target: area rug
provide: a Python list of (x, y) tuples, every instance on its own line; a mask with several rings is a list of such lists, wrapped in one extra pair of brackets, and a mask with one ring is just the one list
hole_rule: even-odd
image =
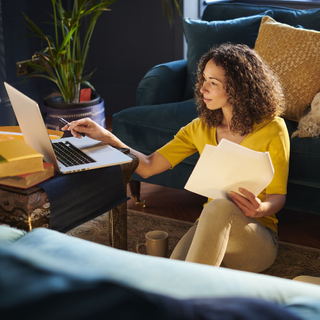
[[(274, 264), (261, 273), (283, 278), (292, 279), (297, 276), (301, 275), (316, 276), (320, 276), (320, 250), (312, 248), (281, 242), (280, 241), (278, 256)], [(192, 225), (192, 223), (158, 216), (131, 210), (128, 210), (128, 251), (135, 252), (137, 244), (144, 242), (144, 235), (148, 232), (154, 230), (161, 230), (166, 231), (169, 235), (168, 258), (180, 239)], [(104, 214), (68, 232), (69, 235), (77, 237), (105, 245), (109, 245), (108, 226), (108, 215)], [(139, 250), (144, 254), (143, 247)]]

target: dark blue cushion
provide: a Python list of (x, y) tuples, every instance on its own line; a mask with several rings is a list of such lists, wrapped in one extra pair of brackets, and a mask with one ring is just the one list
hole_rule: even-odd
[(230, 4), (226, 3), (215, 3), (217, 4), (212, 4), (206, 7), (202, 19), (207, 21), (232, 19), (260, 14), (268, 10), (272, 10), (274, 19), (279, 22), (288, 24), (292, 26), (300, 25), (305, 28), (320, 31), (320, 25), (319, 21), (320, 17), (320, 9), (307, 9), (303, 10), (277, 6), (257, 5), (253, 6), (249, 4), (234, 3)]
[(190, 19), (186, 17), (183, 21), (183, 26), (188, 46), (187, 57), (187, 73), (186, 88), (184, 98), (187, 99), (194, 97), (194, 86), (196, 79), (197, 66), (201, 56), (205, 53), (214, 45), (218, 45), (226, 42), (247, 44), (250, 48), (254, 48), (255, 43), (259, 30), (262, 17), (266, 15), (273, 17), (273, 12), (270, 10), (262, 14), (248, 17), (244, 17), (230, 20), (220, 21), (210, 21), (212, 22)]
[(186, 75), (187, 69), (187, 60), (177, 60), (170, 62), (161, 64), (156, 66), (149, 70), (139, 84), (136, 96), (136, 106), (145, 106), (158, 104), (162, 104), (180, 101), (182, 100), (185, 88)]
[[(307, 186), (311, 186), (313, 187), (320, 188), (320, 170), (316, 170), (313, 168), (318, 168), (320, 161), (320, 138), (303, 138), (295, 137), (290, 140), (290, 154), (289, 177), (289, 181), (293, 181), (295, 183), (301, 183)], [(285, 119), (288, 130), (290, 136), (297, 130), (298, 122), (293, 121)]]

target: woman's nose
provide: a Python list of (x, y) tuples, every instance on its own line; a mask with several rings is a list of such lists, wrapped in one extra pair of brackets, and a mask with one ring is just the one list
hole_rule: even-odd
[(201, 94), (202, 93), (208, 90), (205, 88), (205, 86), (204, 82), (200, 90)]

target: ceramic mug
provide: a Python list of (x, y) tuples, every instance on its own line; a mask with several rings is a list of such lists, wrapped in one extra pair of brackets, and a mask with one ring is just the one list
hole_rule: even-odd
[(139, 254), (139, 249), (142, 245), (146, 247), (147, 255), (162, 257), (167, 257), (168, 245), (168, 233), (164, 231), (157, 230), (155, 231), (151, 231), (149, 232), (145, 235), (146, 241), (145, 243), (141, 243), (136, 246), (136, 249)]

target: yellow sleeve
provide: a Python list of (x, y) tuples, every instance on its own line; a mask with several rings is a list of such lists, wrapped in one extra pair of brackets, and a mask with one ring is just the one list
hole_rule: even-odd
[(286, 126), (284, 121), (278, 123), (279, 125), (277, 129), (277, 135), (275, 135), (269, 143), (269, 147), (268, 149), (273, 165), (275, 173), (273, 179), (266, 189), (267, 194), (287, 194), (287, 185), (289, 170), (289, 163), (290, 143), (288, 134)]
[(178, 164), (186, 158), (191, 155), (198, 151), (193, 141), (194, 137), (194, 133), (197, 127), (199, 122), (197, 118), (187, 125), (181, 128), (171, 141), (156, 151), (165, 157), (171, 164), (172, 168)]

